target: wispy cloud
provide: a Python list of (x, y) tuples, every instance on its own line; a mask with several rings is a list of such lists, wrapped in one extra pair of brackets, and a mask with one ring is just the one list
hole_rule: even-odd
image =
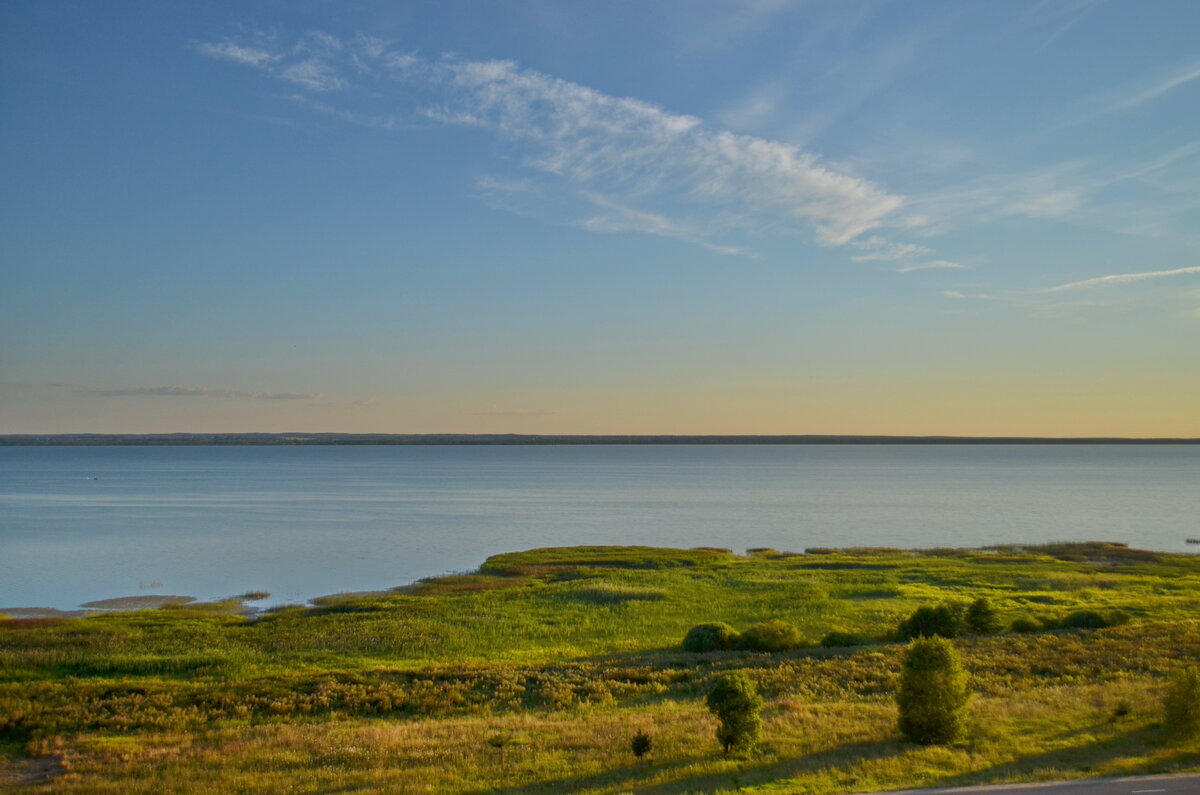
[(705, 240), (702, 232), (674, 222), (663, 216), (626, 207), (607, 197), (589, 192), (581, 192), (582, 196), (598, 208), (601, 212), (578, 221), (576, 225), (591, 231), (604, 232), (616, 232), (633, 231), (673, 238), (691, 242), (720, 254), (732, 255), (747, 254), (745, 250), (735, 246), (721, 245)]
[(873, 235), (864, 240), (855, 240), (850, 244), (866, 253), (852, 256), (852, 260), (857, 262), (874, 261), (894, 261), (932, 253), (929, 248), (917, 244), (897, 243), (879, 236)]
[(896, 269), (896, 272), (903, 273), (925, 270), (944, 269), (964, 269), (969, 267), (961, 263), (947, 260), (934, 260), (926, 262), (905, 266)]
[(293, 82), (306, 89), (322, 92), (335, 90), (344, 87), (344, 81), (331, 66), (315, 58), (308, 59), (289, 65), (278, 74), (284, 79)]
[(220, 389), (198, 386), (178, 386), (170, 385), (153, 387), (134, 387), (107, 389), (76, 389), (76, 393), (112, 397), (139, 396), (179, 397), (198, 397), (228, 399), (278, 400), (319, 400), (325, 397), (320, 393), (262, 392), (234, 389)]
[(279, 58), (275, 54), (256, 47), (236, 44), (229, 41), (215, 43), (201, 43), (196, 46), (197, 50), (203, 54), (216, 59), (232, 61), (241, 64), (256, 67), (265, 67)]
[(1037, 293), (1053, 293), (1109, 285), (1118, 285), (1153, 279), (1190, 274), (1200, 274), (1200, 266), (1194, 266), (1170, 270), (1131, 273), (1110, 275), (1083, 280), (1040, 289)]
[(1127, 110), (1154, 100), (1184, 85), (1200, 78), (1200, 64), (1194, 62), (1172, 74), (1160, 79), (1152, 85), (1146, 86), (1114, 102), (1111, 106), (1111, 110)]
[[(844, 245), (872, 229), (889, 225), (904, 199), (861, 177), (839, 171), (816, 156), (787, 143), (717, 129), (692, 116), (674, 113), (638, 99), (616, 97), (504, 61), (469, 61), (450, 57), (427, 59), (395, 50), (381, 40), (362, 37), (344, 42), (323, 34), (310, 34), (295, 44), (262, 51), (264, 57), (241, 57), (248, 46), (232, 41), (196, 47), (203, 54), (252, 66), (307, 91), (322, 94), (321, 105), (308, 105), (352, 122), (361, 114), (332, 100), (337, 89), (370, 87), (375, 94), (391, 95), (415, 117), (484, 130), (520, 148), (522, 166), (557, 194), (560, 215), (569, 206), (577, 213), (565, 222), (596, 231), (634, 231), (688, 240), (722, 252), (738, 250), (720, 238), (735, 233), (800, 233), (810, 225), (821, 244)], [(597, 195), (620, 211), (596, 216)], [(413, 89), (432, 94), (432, 101), (419, 105), (411, 96)]]

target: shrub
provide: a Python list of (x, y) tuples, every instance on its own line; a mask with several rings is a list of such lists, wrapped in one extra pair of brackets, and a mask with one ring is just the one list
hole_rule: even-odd
[(965, 623), (968, 633), (982, 635), (994, 634), (1000, 631), (1002, 625), (997, 612), (986, 598), (980, 597), (973, 602), (968, 608), (965, 615)]
[(640, 759), (649, 753), (652, 748), (652, 738), (645, 731), (639, 731), (632, 739), (630, 748), (633, 754)]
[(950, 641), (939, 637), (913, 639), (903, 658), (900, 688), (897, 694), (900, 730), (907, 739), (923, 745), (949, 743), (962, 736), (966, 725), (965, 708), (968, 700), (967, 679), (959, 654)]
[(898, 631), (901, 639), (908, 640), (921, 637), (934, 637), (953, 638), (960, 634), (962, 623), (959, 610), (954, 606), (946, 604), (934, 606), (921, 606), (907, 619), (899, 624)]
[(1123, 626), (1127, 624), (1132, 620), (1132, 616), (1128, 613), (1119, 609), (1108, 611), (1106, 617), (1110, 626)]
[(1015, 633), (1033, 633), (1039, 631), (1042, 627), (1037, 621), (1027, 616), (1021, 616), (1014, 620), (1011, 625), (1011, 631)]
[(739, 634), (732, 626), (721, 622), (694, 625), (686, 635), (683, 641), (683, 650), (690, 652), (704, 652), (733, 649), (738, 640)]
[(1108, 627), (1124, 625), (1130, 621), (1130, 616), (1123, 611), (1118, 610), (1102, 613), (1092, 610), (1083, 610), (1071, 613), (1060, 622), (1058, 626), (1063, 629), (1100, 629)]
[(1108, 622), (1100, 613), (1090, 610), (1075, 611), (1069, 615), (1060, 622), (1060, 628), (1065, 629), (1096, 629), (1103, 628), (1108, 626)]
[(1036, 619), (1041, 630), (1046, 631), (1052, 631), (1061, 628), (1062, 623), (1062, 619), (1051, 615), (1039, 615)]
[(1194, 666), (1176, 672), (1170, 679), (1164, 700), (1165, 723), (1169, 732), (1178, 738), (1185, 739), (1200, 736), (1200, 667)]
[(819, 645), (823, 647), (849, 647), (866, 645), (869, 641), (862, 636), (854, 633), (839, 631), (831, 631), (824, 636), (820, 641)]
[(752, 749), (757, 742), (761, 731), (760, 711), (763, 703), (752, 680), (742, 671), (722, 675), (706, 695), (706, 706), (718, 719), (717, 739), (726, 754), (733, 750), (743, 752)]
[(803, 644), (802, 638), (798, 629), (793, 625), (785, 621), (776, 619), (771, 621), (757, 623), (740, 635), (737, 641), (737, 647), (753, 651), (776, 652), (795, 648)]

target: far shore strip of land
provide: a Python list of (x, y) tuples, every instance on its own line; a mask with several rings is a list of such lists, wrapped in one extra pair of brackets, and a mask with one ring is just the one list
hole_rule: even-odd
[(288, 432), (284, 433), (55, 434), (0, 434), (0, 446), (293, 446), (316, 445), (723, 445), (1012, 445), (1044, 444), (1062, 445), (1133, 444), (1174, 445), (1200, 444), (1200, 438), (1058, 437), (847, 435), (555, 435), (533, 434), (373, 434)]

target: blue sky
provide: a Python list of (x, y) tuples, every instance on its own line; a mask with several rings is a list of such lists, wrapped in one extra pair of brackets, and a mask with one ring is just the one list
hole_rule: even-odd
[(0, 157), (6, 178), (0, 200), (0, 432), (330, 431), (588, 433), (901, 433), (1200, 436), (1200, 4), (1155, 2), (811, 2), (79, 3), (7, 2), (0, 12)]

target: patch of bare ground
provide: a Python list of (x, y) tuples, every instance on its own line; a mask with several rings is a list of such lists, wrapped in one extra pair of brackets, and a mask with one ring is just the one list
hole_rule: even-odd
[(62, 754), (51, 754), (32, 758), (21, 758), (10, 761), (0, 768), (0, 785), (11, 786), (17, 786), (43, 783), (63, 774), (67, 770)]

